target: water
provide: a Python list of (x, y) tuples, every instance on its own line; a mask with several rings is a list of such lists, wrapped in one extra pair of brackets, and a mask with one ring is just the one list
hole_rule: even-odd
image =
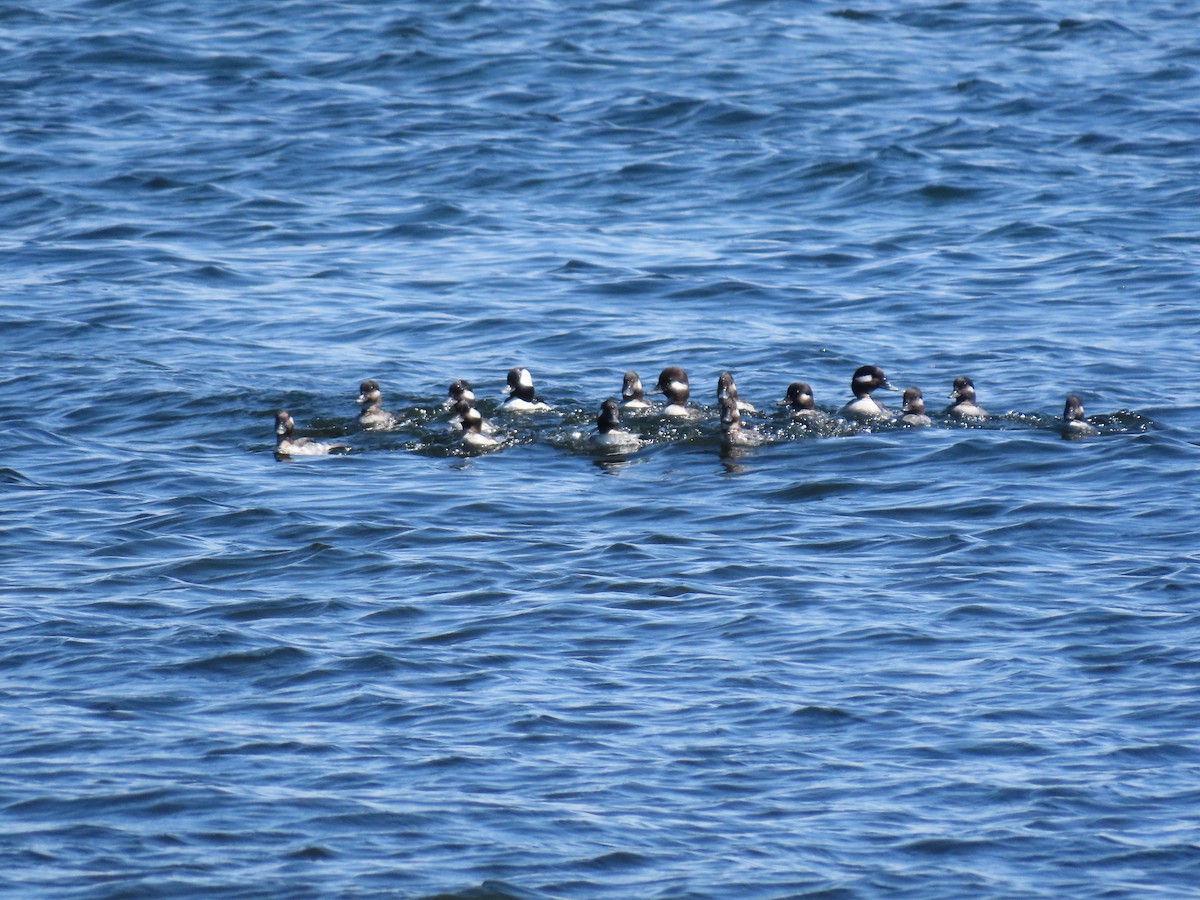
[[(397, 895), (410, 898), (1192, 896), (1200, 879), (1200, 651), (1196, 361), (1200, 159), (1194, 2), (798, 4), (765, 0), (442, 4), (84, 2), (9, 3), (0, 14), (0, 146), (3, 568), (0, 887), (14, 897)], [(933, 412), (958, 373), (973, 376), (987, 422), (804, 432), (773, 405), (791, 380), (809, 380), (823, 409), (836, 412), (860, 363), (879, 363), (897, 386), (920, 385)], [(666, 364), (686, 365), (703, 418), (689, 424), (628, 417), (648, 446), (626, 458), (597, 455), (579, 438), (630, 367), (649, 385)], [(447, 384), (468, 377), (506, 444), (482, 457), (460, 454), (438, 416)], [(719, 370), (732, 370), (766, 442), (723, 450), (712, 402)], [(556, 411), (517, 421), (496, 412), (506, 371), (527, 365)], [(348, 443), (348, 455), (277, 462), (271, 423), (282, 407), (304, 435)], [(355, 427), (357, 384), (371, 376), (403, 423), (390, 432)], [(1079, 393), (1101, 433), (1064, 442), (1055, 424), (1067, 393)]]

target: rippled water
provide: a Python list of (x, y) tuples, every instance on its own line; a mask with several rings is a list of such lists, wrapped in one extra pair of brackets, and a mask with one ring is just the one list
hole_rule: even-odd
[[(781, 897), (1192, 896), (1200, 879), (1200, 557), (1195, 390), (1200, 184), (1196, 3), (1162, 0), (1064, 7), (1035, 2), (852, 5), (770, 2), (286, 3), (59, 1), (0, 9), (0, 246), (3, 250), (0, 500), (4, 603), (0, 626), (0, 889), (17, 896)], [(810, 381), (822, 409), (835, 414), (860, 363), (881, 364), (897, 387), (919, 385), (936, 414), (955, 375), (970, 374), (991, 417), (982, 423), (800, 429), (775, 404), (791, 380)], [(671, 363), (687, 367), (700, 418), (681, 425), (651, 413), (626, 419), (647, 445), (623, 457), (595, 453), (585, 440), (599, 405), (633, 367), (648, 386)], [(450, 380), (468, 377), (505, 444), (481, 457), (460, 452), (440, 410)], [(720, 439), (713, 397), (719, 370), (732, 370), (764, 443), (730, 450)], [(272, 426), (283, 407), (304, 435), (348, 444), (347, 455), (276, 461)], [(497, 410), (506, 371), (528, 365), (554, 411), (521, 418)], [(378, 379), (397, 428), (362, 432), (354, 399), (363, 378)], [(1080, 395), (1100, 432), (1064, 442), (1057, 424), (1067, 393)]]

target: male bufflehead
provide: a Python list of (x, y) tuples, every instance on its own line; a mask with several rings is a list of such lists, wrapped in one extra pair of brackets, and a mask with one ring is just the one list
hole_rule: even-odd
[(972, 380), (965, 376), (957, 376), (953, 383), (953, 388), (948, 397), (955, 401), (945, 409), (945, 415), (957, 418), (986, 418), (988, 413), (976, 404), (976, 395)]
[(727, 393), (718, 397), (723, 443), (730, 445), (745, 446), (758, 444), (762, 442), (762, 435), (755, 429), (751, 428), (747, 429), (742, 427), (741, 420), (736, 397)]
[(510, 395), (502, 403), (500, 408), (509, 411), (531, 412), (548, 410), (552, 407), (536, 398), (532, 376), (527, 368), (517, 367), (510, 370), (507, 377), (507, 385), (503, 392)]
[(740, 412), (754, 412), (756, 411), (753, 405), (739, 399), (737, 391), (732, 375), (727, 371), (723, 371), (719, 373), (717, 385), (716, 394), (719, 403), (722, 397), (726, 395), (732, 396)]
[(1073, 438), (1096, 433), (1096, 429), (1086, 418), (1084, 408), (1078, 396), (1070, 395), (1066, 398), (1063, 416), (1062, 433), (1064, 437)]
[(633, 371), (628, 371), (624, 374), (621, 394), (622, 398), (622, 406), (627, 409), (647, 409), (652, 405), (645, 400), (643, 386), (637, 373)]
[(499, 441), (483, 432), (485, 423), (479, 410), (467, 401), (463, 400), (456, 405), (455, 410), (459, 416), (463, 433), (459, 443), (464, 449), (474, 452), (481, 452), (499, 447)]
[(637, 436), (621, 428), (620, 413), (618, 403), (611, 398), (604, 401), (596, 421), (598, 430), (589, 437), (594, 446), (615, 452), (625, 452), (637, 450), (641, 443)]
[(855, 399), (844, 406), (839, 412), (843, 418), (863, 421), (890, 417), (889, 411), (870, 396), (871, 392), (878, 388), (894, 391), (898, 390), (890, 384), (881, 368), (871, 365), (865, 365), (858, 368), (852, 377), (851, 386)]
[(925, 414), (925, 405), (921, 390), (914, 386), (906, 389), (903, 393), (903, 403), (901, 424), (914, 427), (928, 426), (932, 424), (930, 417)]
[(363, 407), (358, 418), (359, 423), (363, 428), (382, 429), (392, 427), (396, 421), (393, 414), (382, 409), (382, 397), (378, 382), (369, 379), (362, 382), (360, 386), (360, 393), (356, 402)]
[(686, 373), (680, 366), (670, 366), (663, 369), (653, 391), (662, 393), (666, 396), (668, 404), (663, 411), (664, 415), (681, 418), (689, 418), (693, 416), (693, 411), (686, 406), (690, 390)]
[(822, 415), (815, 407), (815, 402), (810, 385), (805, 382), (797, 381), (788, 386), (785, 398), (779, 401), (780, 406), (790, 407), (794, 419), (815, 419)]
[(276, 442), (275, 454), (277, 458), (289, 458), (293, 456), (325, 455), (337, 450), (349, 450), (346, 445), (334, 443), (318, 442), (308, 438), (294, 438), (294, 420), (287, 411), (281, 410), (276, 413), (276, 422), (275, 426)]

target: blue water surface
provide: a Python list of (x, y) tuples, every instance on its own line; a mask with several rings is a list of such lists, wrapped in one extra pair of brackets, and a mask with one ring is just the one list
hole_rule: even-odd
[[(1200, 6), (1188, 0), (799, 3), (782, 0), (589, 0), (425, 3), (19, 0), (0, 9), (0, 414), (6, 441), (0, 463), (0, 892), (21, 897), (789, 898), (794, 897), (1194, 897), (1200, 880), (1200, 418), (1193, 376), (1200, 339)], [(688, 369), (695, 419), (626, 414), (643, 448), (611, 456), (588, 443), (598, 407), (634, 368), (648, 389), (668, 364)], [(932, 427), (839, 422), (855, 368), (868, 363), (925, 392)], [(502, 445), (480, 456), (461, 449), (441, 405), (452, 379), (468, 378)], [(715, 383), (720, 370), (733, 371), (757, 444), (731, 447), (717, 425)], [(553, 410), (520, 417), (499, 409), (507, 370), (525, 365)], [(347, 445), (343, 454), (275, 459), (276, 410), (291, 412), (299, 435)], [(940, 415), (955, 375), (970, 375), (989, 418), (961, 423)], [(827, 422), (807, 429), (776, 404), (791, 381), (809, 381)], [(354, 401), (363, 379), (378, 380), (395, 427), (363, 431)], [(1058, 420), (1068, 393), (1081, 397), (1097, 433), (1064, 441)]]

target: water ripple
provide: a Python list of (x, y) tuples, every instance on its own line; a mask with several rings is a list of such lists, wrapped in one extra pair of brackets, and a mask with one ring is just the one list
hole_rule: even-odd
[[(1197, 639), (1197, 410), (1180, 375), (1194, 367), (1198, 129), (1189, 104), (1198, 66), (1190, 9), (1160, 1), (1073, 12), (1034, 2), (805, 8), (750, 0), (501, 6), (465, 0), (427, 9), (290, 2), (272, 14), (218, 0), (84, 0), (0, 9), (0, 213), (7, 226), (0, 411), (10, 440), (0, 473), (5, 721), (0, 803), (8, 824), (0, 888), (22, 896), (394, 894), (430, 898), (1112, 895), (1193, 893)], [(644, 448), (610, 457), (588, 445), (598, 407), (632, 367), (649, 386), (667, 364), (689, 369), (696, 420), (626, 413)], [(854, 368), (868, 362), (925, 391), (932, 427), (840, 422)], [(451, 379), (467, 377), (505, 439), (500, 451), (476, 457), (459, 450), (442, 402)], [(289, 408), (304, 436), (348, 443), (347, 456), (276, 462), (271, 428), (276, 409)], [(730, 369), (762, 442), (733, 448), (721, 440), (714, 385)], [(553, 412), (521, 419), (499, 410), (506, 371), (528, 365)], [(972, 376), (988, 420), (955, 423), (940, 412), (955, 375)], [(376, 378), (398, 425), (366, 432), (356, 424), (358, 384)], [(808, 381), (827, 420), (808, 428), (775, 405), (791, 381)], [(1098, 433), (1064, 442), (1057, 424), (1068, 392), (1080, 395)]]

